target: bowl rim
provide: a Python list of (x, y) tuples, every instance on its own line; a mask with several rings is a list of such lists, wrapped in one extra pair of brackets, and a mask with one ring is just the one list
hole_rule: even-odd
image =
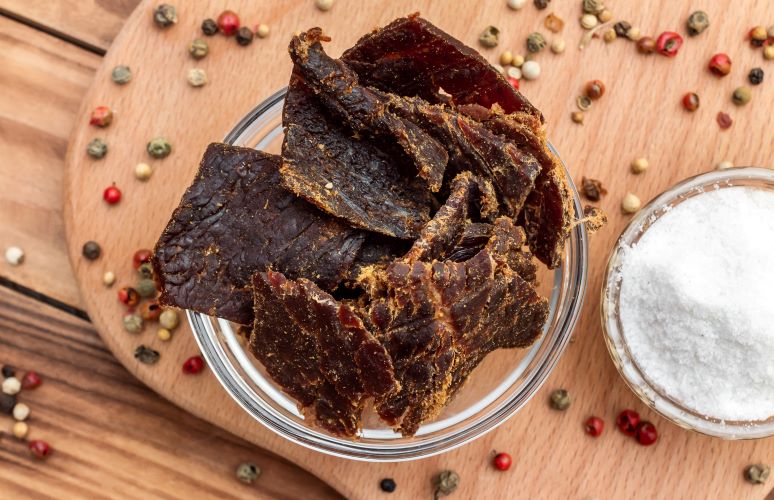
[(647, 203), (628, 223), (617, 240), (608, 258), (601, 288), (600, 313), (603, 336), (609, 354), (619, 374), (629, 388), (649, 407), (671, 422), (685, 429), (709, 436), (730, 440), (757, 439), (774, 436), (774, 415), (763, 421), (733, 421), (702, 415), (668, 396), (658, 385), (650, 381), (635, 361), (627, 345), (618, 321), (618, 296), (620, 292), (620, 271), (622, 249), (646, 232), (656, 220), (676, 204), (707, 192), (731, 187), (767, 185), (774, 191), (774, 170), (760, 167), (737, 167), (728, 169), (705, 172), (687, 178), (671, 186)]
[[(212, 327), (212, 321), (224, 321), (186, 309), (186, 314), (198, 345), (213, 373), (229, 395), (252, 417), (270, 430), (295, 443), (322, 453), (349, 459), (374, 462), (395, 462), (425, 458), (457, 448), (491, 431), (520, 410), (535, 394), (551, 373), (564, 352), (582, 310), (587, 284), (588, 260), (588, 234), (583, 224), (577, 224), (572, 230), (566, 244), (571, 247), (565, 254), (564, 262), (554, 273), (564, 272), (554, 280), (568, 283), (564, 290), (565, 296), (560, 309), (553, 343), (547, 345), (542, 364), (536, 366), (520, 393), (511, 394), (493, 410), (485, 408), (489, 413), (485, 418), (479, 418), (474, 425), (451, 431), (451, 435), (440, 435), (421, 443), (405, 443), (377, 446), (372, 443), (365, 444), (324, 434), (308, 426), (299, 425), (283, 416), (262, 399), (249, 396), (245, 383), (232, 364), (222, 362), (228, 358)], [(259, 117), (283, 101), (288, 88), (282, 88), (254, 108), (238, 122), (223, 141), (230, 144), (241, 137)], [(576, 213), (582, 214), (583, 210), (579, 193), (562, 160), (562, 167), (567, 172)], [(561, 161), (561, 157), (549, 142), (550, 149)], [(569, 255), (574, 255), (574, 261), (568, 263)]]

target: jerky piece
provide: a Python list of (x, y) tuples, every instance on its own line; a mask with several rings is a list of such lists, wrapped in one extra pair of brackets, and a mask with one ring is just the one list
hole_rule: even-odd
[(398, 389), (391, 361), (384, 348), (365, 328), (359, 317), (346, 305), (341, 304), (308, 280), (289, 281), (280, 273), (269, 271), (254, 275), (255, 299), (255, 321), (250, 343), (251, 351), (264, 365), (271, 376), (289, 394), (298, 400), (306, 414), (314, 418), (323, 428), (337, 435), (354, 436), (360, 427), (360, 420), (366, 397), (384, 397)]
[(417, 96), (433, 103), (444, 103), (443, 94), (440, 89), (451, 95), (455, 104), (479, 104), (488, 108), (498, 103), (507, 113), (522, 111), (543, 120), (540, 112), (476, 51), (439, 29), (417, 14), (397, 19), (385, 27), (362, 37), (354, 46), (343, 54), (342, 60), (358, 74), (363, 84), (403, 96)]
[(483, 248), (489, 240), (492, 234), (492, 225), (487, 223), (468, 223), (465, 227), (459, 239), (449, 254), (448, 259), (455, 262), (462, 262), (471, 258)]
[(412, 165), (401, 164), (396, 155), (389, 155), (372, 141), (353, 137), (351, 133), (326, 114), (308, 87), (296, 71), (291, 79), (283, 113), (286, 132), (283, 148), (282, 182), (285, 187), (329, 213), (343, 218), (356, 226), (398, 238), (415, 238), (428, 219), (433, 201), (423, 182), (409, 173)]
[(253, 321), (251, 277), (255, 272), (264, 270), (270, 265), (292, 277), (307, 277), (327, 289), (334, 289), (349, 270), (365, 238), (365, 233), (353, 229), (319, 211), (313, 206), (282, 188), (279, 177), (279, 157), (254, 150), (213, 143), (207, 149), (197, 174), (156, 245), (153, 261), (155, 275), (159, 282), (161, 304), (191, 309), (247, 325)]
[(355, 133), (387, 138), (396, 142), (416, 166), (419, 176), (427, 181), (431, 191), (435, 192), (440, 189), (448, 157), (444, 147), (414, 124), (389, 112), (383, 99), (369, 89), (359, 84), (357, 74), (340, 61), (332, 58), (325, 53), (320, 42), (330, 40), (322, 34), (321, 28), (313, 28), (292, 38), (289, 49), (291, 58), (308, 86), (313, 89), (319, 99), (332, 114), (345, 121)]

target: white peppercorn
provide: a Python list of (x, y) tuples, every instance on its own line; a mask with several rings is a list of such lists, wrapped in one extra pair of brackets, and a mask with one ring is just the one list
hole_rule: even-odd
[(525, 3), (526, 5), (526, 0), (507, 0), (507, 5), (510, 9), (515, 10), (519, 10), (524, 7)]
[(161, 314), (159, 318), (159, 323), (161, 327), (170, 330), (174, 330), (178, 326), (179, 322), (179, 317), (177, 312), (173, 309), (165, 309)]
[(21, 388), (21, 382), (17, 378), (12, 376), (4, 379), (2, 383), (2, 392), (8, 395), (14, 395), (20, 392)]
[(14, 406), (12, 414), (15, 420), (19, 421), (23, 421), (27, 419), (31, 412), (30, 407), (23, 403), (18, 403)]
[(328, 11), (332, 8), (334, 1), (332, 0), (316, 0), (316, 6), (319, 10), (324, 11)]
[(540, 75), (541, 71), (541, 67), (537, 61), (526, 61), (521, 68), (522, 72), (524, 78), (528, 80), (533, 80), (537, 79)]
[(649, 161), (645, 158), (636, 158), (631, 164), (631, 169), (633, 173), (637, 174), (641, 173), (645, 171), (649, 168)]
[(29, 431), (29, 426), (25, 422), (19, 421), (13, 424), (12, 431), (13, 435), (18, 439), (24, 439), (27, 435)]
[(8, 263), (13, 266), (17, 266), (23, 263), (24, 259), (24, 251), (19, 247), (15, 246), (11, 246), (6, 249), (5, 254), (5, 258)]
[(560, 54), (564, 52), (566, 48), (566, 43), (563, 38), (558, 38), (554, 40), (553, 39), (551, 46), (551, 51), (556, 54)]
[(627, 193), (622, 201), (622, 210), (627, 214), (631, 214), (635, 213), (639, 210), (641, 206), (641, 199), (632, 193)]
[(149, 179), (152, 176), (153, 170), (151, 166), (145, 163), (138, 163), (135, 167), (134, 172), (135, 176), (138, 180), (145, 181)]
[(588, 30), (592, 29), (597, 26), (599, 22), (597, 17), (592, 14), (584, 14), (581, 18), (580, 22), (582, 27)]
[(112, 286), (115, 282), (116, 278), (115, 274), (111, 271), (106, 271), (103, 275), (103, 284), (108, 287)]
[(268, 25), (264, 24), (259, 24), (256, 28), (255, 34), (260, 38), (266, 38), (269, 34), (270, 33), (270, 29)]

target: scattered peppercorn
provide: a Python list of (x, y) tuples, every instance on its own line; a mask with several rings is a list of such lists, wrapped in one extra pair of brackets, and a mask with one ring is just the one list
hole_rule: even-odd
[(44, 441), (40, 440), (31, 440), (28, 444), (28, 448), (33, 457), (37, 459), (42, 460), (48, 457), (51, 453), (52, 449), (48, 443)]
[(207, 36), (212, 36), (218, 33), (219, 29), (217, 24), (215, 20), (208, 18), (203, 21), (201, 27), (202, 33)]
[(137, 314), (131, 313), (123, 316), (122, 321), (123, 326), (125, 330), (129, 333), (136, 334), (140, 333), (143, 329), (143, 320), (141, 316)]
[(767, 34), (769, 38), (774, 38), (774, 25), (772, 25), (767, 28)]
[(87, 241), (82, 248), (82, 254), (86, 259), (91, 261), (95, 260), (99, 258), (101, 254), (101, 248), (97, 242), (93, 241)]
[(647, 421), (642, 421), (637, 424), (636, 431), (636, 439), (638, 443), (644, 446), (648, 446), (653, 444), (657, 441), (658, 437), (658, 433), (656, 427), (651, 423)]
[(6, 377), (11, 377), (15, 376), (16, 371), (14, 367), (10, 365), (3, 365), (1, 370), (0, 371), (3, 377), (8, 378)]
[(726, 170), (734, 167), (734, 163), (729, 160), (725, 160), (720, 162), (716, 165), (716, 170)]
[(593, 437), (597, 437), (601, 435), (604, 429), (604, 421), (598, 417), (592, 416), (587, 419), (584, 425), (585, 432), (589, 435)]
[(532, 32), (528, 37), (526, 43), (527, 50), (532, 53), (536, 53), (541, 51), (546, 45), (546, 41), (544, 37), (541, 33), (537, 32)]
[(608, 9), (605, 9), (597, 15), (597, 17), (600, 23), (605, 23), (609, 22), (613, 19), (613, 15), (612, 11)]
[(574, 123), (583, 125), (585, 116), (583, 112), (579, 111), (574, 111), (576, 112), (571, 113), (571, 119)]
[(433, 479), (434, 494), (435, 500), (441, 496), (449, 495), (455, 491), (459, 487), (460, 477), (456, 472), (449, 470), (445, 470), (437, 474)]
[(149, 364), (150, 365), (154, 364), (158, 361), (160, 356), (159, 352), (152, 349), (144, 345), (140, 345), (135, 349), (134, 356), (137, 360), (145, 364)]
[(687, 23), (687, 31), (690, 37), (696, 36), (700, 34), (708, 28), (709, 24), (709, 19), (707, 14), (703, 11), (699, 10), (694, 12), (688, 17)]
[(138, 163), (135, 167), (134, 171), (135, 177), (139, 180), (143, 181), (147, 181), (152, 176), (153, 170), (151, 166), (145, 163)]
[(240, 20), (237, 14), (230, 10), (225, 10), (217, 17), (217, 24), (221, 32), (226, 36), (231, 36), (236, 33), (240, 26)]
[(557, 389), (552, 392), (550, 396), (550, 406), (554, 409), (561, 411), (565, 410), (569, 407), (571, 403), (571, 399), (567, 390), (563, 389)]
[(525, 62), (525, 58), (522, 54), (517, 54), (513, 56), (513, 60), (511, 64), (513, 66), (517, 68), (521, 68)]
[(502, 471), (506, 471), (510, 468), (512, 464), (512, 460), (511, 456), (507, 453), (501, 453), (496, 454), (493, 459), (493, 466), (498, 470)]
[(682, 104), (684, 108), (688, 111), (692, 112), (698, 109), (700, 104), (699, 96), (695, 93), (690, 92), (685, 94), (682, 100)]
[(170, 143), (165, 139), (161, 137), (157, 137), (148, 142), (146, 149), (149, 155), (154, 158), (159, 159), (164, 158), (170, 154), (172, 149)]
[(631, 169), (633, 173), (638, 174), (645, 172), (649, 167), (649, 161), (645, 158), (638, 158), (633, 160), (631, 164)]
[(108, 151), (108, 147), (104, 140), (97, 138), (93, 138), (87, 146), (87, 154), (93, 158), (98, 159), (102, 158), (106, 155)]
[(119, 85), (123, 85), (130, 82), (132, 78), (132, 73), (130, 67), (126, 65), (118, 65), (113, 68), (111, 74), (111, 78), (113, 82)]
[(617, 37), (615, 30), (612, 28), (606, 30), (603, 34), (603, 39), (606, 43), (610, 43), (614, 41)]
[(758, 85), (762, 83), (764, 79), (764, 72), (762, 68), (756, 67), (758, 68), (754, 68), (749, 72), (748, 77), (749, 82), (753, 85)]
[(586, 111), (591, 107), (592, 103), (591, 99), (589, 96), (585, 95), (580, 95), (576, 100), (576, 104), (580, 111)]
[[(506, 79), (508, 82), (514, 89), (519, 90), (520, 86), (520, 80), (516, 78), (511, 76), (507, 76)], [(332, 183), (328, 183), (331, 184), (331, 188), (332, 190), (332, 186), (333, 188)], [(329, 189), (327, 188), (327, 184), (326, 183), (326, 189)], [(513, 68), (516, 69), (518, 68)]]
[(641, 207), (641, 199), (632, 193), (627, 193), (624, 197), (622, 201), (622, 209), (624, 213), (628, 214), (632, 214), (637, 212)]
[(380, 481), (379, 485), (381, 490), (387, 493), (391, 493), (395, 491), (396, 489), (396, 485), (395, 481), (391, 478), (385, 478)]
[(13, 266), (17, 266), (23, 263), (24, 259), (24, 251), (20, 247), (12, 246), (7, 248), (4, 255), (6, 260), (9, 264)]
[(182, 369), (183, 373), (191, 375), (200, 373), (204, 367), (204, 359), (200, 356), (196, 355), (189, 358), (183, 363)]
[(11, 376), (4, 379), (2, 383), (2, 392), (9, 395), (14, 395), (20, 392), (22, 388), (21, 383), (15, 376)]
[(765, 60), (774, 60), (774, 45), (769, 45), (764, 48), (763, 54)]
[(727, 113), (723, 112), (718, 112), (717, 117), (716, 115), (716, 120), (719, 126), (723, 131), (731, 127), (733, 123), (733, 119)]
[(37, 388), (42, 384), (42, 380), (38, 374), (34, 371), (27, 371), (23, 377), (21, 381), (22, 389), (27, 390), (32, 390)]
[(156, 25), (162, 28), (167, 28), (178, 22), (175, 6), (168, 4), (161, 4), (154, 10), (153, 19)]
[(620, 21), (615, 24), (613, 28), (617, 36), (623, 38), (627, 37), (628, 33), (631, 28), (631, 24), (625, 21)]
[(603, 195), (608, 193), (599, 180), (583, 177), (582, 178), (582, 189), (585, 196), (588, 200), (593, 201), (599, 201)]
[(560, 54), (564, 52), (566, 48), (566, 43), (563, 38), (558, 38), (553, 40), (550, 47), (551, 51), (555, 54)]
[(200, 38), (195, 38), (188, 47), (188, 51), (192, 58), (199, 60), (205, 57), (208, 53), (209, 48), (207, 42)]
[(109, 107), (105, 106), (97, 106), (91, 113), (89, 123), (97, 127), (104, 128), (108, 126), (112, 122), (113, 116), (113, 112)]
[(744, 477), (746, 481), (752, 484), (764, 484), (767, 480), (770, 474), (770, 467), (764, 464), (752, 464), (745, 468), (744, 473)]
[(641, 38), (637, 42), (636, 47), (641, 54), (653, 54), (656, 50), (657, 44), (656, 40), (651, 37), (646, 36)]
[(683, 42), (683, 38), (678, 34), (674, 32), (663, 32), (658, 38), (656, 42), (656, 47), (660, 54), (669, 57), (675, 57), (682, 46)]
[(140, 300), (140, 296), (138, 292), (134, 288), (130, 287), (123, 287), (117, 292), (118, 299), (121, 303), (129, 307), (133, 307), (137, 305)]
[(12, 432), (15, 437), (20, 440), (24, 439), (27, 435), (29, 431), (29, 427), (26, 422), (15, 422), (12, 428)]
[(738, 106), (745, 105), (750, 102), (752, 95), (750, 89), (747, 87), (737, 87), (732, 94), (732, 102)]
[(208, 83), (207, 73), (202, 68), (193, 68), (188, 70), (187, 79), (188, 83), (193, 87), (202, 87)]
[(583, 12), (589, 14), (596, 15), (602, 12), (605, 8), (603, 0), (583, 0), (582, 6)]
[(510, 65), (513, 61), (513, 55), (511, 51), (505, 51), (501, 53), (499, 60), (501, 65), (505, 66)]
[(261, 473), (261, 469), (255, 464), (250, 462), (246, 462), (238, 465), (236, 469), (236, 476), (238, 480), (246, 484), (253, 484), (258, 477), (259, 477)]
[(600, 98), (604, 95), (605, 91), (605, 86), (603, 82), (599, 80), (592, 80), (586, 84), (585, 90), (586, 94), (590, 99), (595, 100)]
[(270, 29), (268, 25), (264, 24), (260, 24), (256, 27), (255, 31), (256, 35), (260, 38), (265, 38), (269, 35), (270, 31)]
[(155, 285), (155, 281), (151, 279), (142, 279), (137, 282), (136, 289), (139, 295), (143, 298), (151, 298), (155, 296), (157, 291)]
[(535, 80), (540, 76), (541, 72), (541, 68), (538, 62), (533, 60), (525, 62), (522, 66), (521, 70), (524, 78), (528, 80)]
[(139, 270), (140, 266), (144, 263), (147, 263), (151, 261), (152, 251), (148, 249), (139, 249), (133, 254), (132, 261), (132, 265), (135, 270)]
[(710, 61), (708, 66), (710, 71), (715, 75), (719, 77), (725, 76), (729, 74), (731, 70), (732, 62), (728, 55), (723, 53), (718, 53), (713, 56)]
[(167, 341), (171, 339), (171, 332), (167, 329), (163, 328), (159, 328), (157, 331), (157, 336), (160, 340), (165, 341)]
[(236, 36), (237, 43), (241, 46), (246, 46), (251, 44), (253, 40), (254, 36), (253, 32), (249, 27), (243, 26), (238, 29)]
[(636, 27), (631, 27), (627, 33), (626, 37), (630, 40), (635, 42), (639, 41), (642, 37), (640, 29)]
[(5, 413), (3, 414), (11, 415), (16, 404), (16, 399), (14, 396), (5, 394), (0, 392), (0, 413)]
[(140, 265), (137, 269), (138, 275), (143, 278), (153, 278), (153, 270), (151, 262), (145, 262)]
[(318, 9), (322, 11), (328, 11), (332, 8), (333, 4), (333, 0), (316, 0), (315, 4)]
[(29, 416), (31, 412), (30, 407), (23, 403), (17, 403), (14, 407), (12, 413), (13, 418), (18, 421), (22, 421), (26, 420)]
[(492, 48), (498, 45), (499, 39), (499, 29), (493, 26), (488, 26), (483, 30), (479, 36), (479, 41), (481, 45), (488, 48)]
[(179, 318), (178, 314), (175, 310), (171, 309), (165, 309), (161, 314), (159, 318), (160, 326), (169, 330), (174, 330), (178, 326), (179, 322)]
[(548, 7), (549, 4), (551, 0), (534, 0), (534, 4), (537, 9), (542, 10)]
[(507, 5), (510, 9), (515, 10), (520, 10), (526, 4), (526, 0), (507, 0)]
[(580, 18), (580, 23), (583, 28), (587, 30), (590, 30), (597, 26), (599, 22), (597, 17), (592, 14), (585, 14)]
[(749, 35), (750, 41), (754, 46), (759, 47), (763, 45), (763, 44), (768, 38), (767, 30), (762, 26), (756, 26), (750, 30)]
[(632, 410), (626, 410), (621, 411), (616, 420), (616, 424), (620, 431), (630, 437), (635, 435), (637, 427), (640, 421), (640, 417), (638, 413)]
[(554, 33), (558, 33), (562, 31), (564, 27), (564, 21), (554, 13), (550, 13), (544, 21), (544, 26), (550, 31)]
[(119, 203), (121, 200), (122, 194), (119, 188), (113, 184), (105, 189), (103, 193), (103, 199), (107, 204), (112, 205)]

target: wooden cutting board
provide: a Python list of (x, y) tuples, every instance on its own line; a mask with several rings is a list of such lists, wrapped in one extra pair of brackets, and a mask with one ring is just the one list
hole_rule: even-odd
[[(676, 59), (639, 55), (630, 41), (618, 40), (608, 45), (596, 39), (582, 53), (576, 48), (583, 32), (578, 23), (581, 1), (557, 2), (540, 12), (529, 2), (521, 12), (510, 11), (503, 0), (473, 2), (337, 0), (331, 12), (318, 12), (312, 0), (240, 0), (200, 2), (178, 0), (179, 24), (168, 30), (158, 30), (151, 21), (154, 2), (142, 2), (114, 42), (81, 107), (81, 120), (73, 132), (67, 157), (65, 215), (71, 260), (91, 318), (115, 356), (146, 384), (188, 411), (293, 460), (323, 478), (349, 498), (376, 497), (380, 478), (394, 476), (399, 488), (391, 498), (431, 498), (430, 477), (440, 469), (455, 468), (463, 479), (456, 498), (616, 498), (651, 497), (694, 498), (763, 498), (772, 486), (750, 486), (743, 481), (742, 470), (750, 461), (774, 462), (774, 440), (727, 442), (691, 433), (665, 421), (643, 406), (621, 381), (605, 349), (599, 319), (599, 294), (606, 255), (628, 219), (620, 213), (620, 199), (630, 190), (646, 201), (681, 179), (708, 170), (726, 158), (738, 165), (771, 166), (774, 134), (769, 122), (774, 96), (774, 66), (743, 40), (750, 25), (774, 21), (774, 3), (749, 0), (733, 4), (712, 0), (703, 6), (714, 23), (702, 36), (688, 40)], [(523, 411), (489, 435), (452, 452), (415, 463), (367, 464), (329, 457), (290, 443), (268, 431), (237, 407), (209, 372), (195, 378), (181, 374), (181, 361), (198, 351), (187, 325), (180, 327), (171, 342), (161, 343), (151, 327), (138, 336), (126, 333), (121, 326), (122, 307), (116, 299), (117, 287), (135, 282), (130, 258), (136, 249), (152, 246), (191, 179), (207, 142), (220, 140), (245, 113), (287, 82), (291, 64), (285, 50), (292, 32), (319, 24), (334, 39), (327, 48), (334, 55), (353, 44), (360, 35), (395, 18), (416, 11), (472, 47), (487, 24), (501, 29), (499, 48), (482, 51), (493, 63), (505, 48), (523, 54), (525, 37), (534, 30), (556, 39), (542, 24), (551, 11), (565, 20), (566, 53), (557, 56), (546, 50), (536, 57), (543, 69), (539, 80), (521, 83), (523, 92), (546, 114), (550, 137), (578, 182), (584, 176), (601, 179), (609, 192), (601, 204), (610, 214), (610, 224), (591, 241), (589, 283), (583, 315), (572, 343), (546, 385)], [(239, 12), (245, 24), (267, 23), (272, 35), (245, 48), (221, 36), (207, 38), (211, 53), (202, 61), (192, 61), (186, 50), (204, 18), (215, 17), (225, 7)], [(615, 15), (654, 35), (666, 30), (681, 31), (690, 8), (681, 2), (617, 0), (613, 7)], [(612, 428), (616, 412), (630, 406), (657, 424), (661, 434), (659, 444), (645, 449)], [(602, 79), (608, 92), (587, 114), (584, 126), (573, 124), (569, 117), (586, 80)], [(729, 95), (755, 65), (770, 72), (746, 108), (734, 108)], [(727, 51), (735, 63), (732, 74), (720, 81), (705, 70), (707, 60), (716, 51)], [(88, 125), (89, 111), (99, 104), (115, 109), (115, 123), (102, 131)], [(564, 414), (548, 409), (547, 392), (560, 386), (569, 389), (574, 403)], [(166, 136), (174, 152), (164, 160), (150, 160), (144, 151), (148, 139)], [(140, 365), (131, 354), (140, 342), (160, 350), (162, 360), (155, 366)], [(609, 427), (599, 439), (583, 434), (582, 420), (593, 414), (603, 417)], [(110, 70), (117, 64), (129, 64), (135, 73), (132, 83), (121, 87), (110, 82)], [(499, 473), (488, 465), (494, 450), (510, 452), (515, 462), (509, 473)], [(103, 160), (91, 160), (84, 152), (92, 137), (105, 137), (110, 151)], [(195, 90), (185, 83), (188, 68), (205, 68), (211, 83)], [(93, 238), (103, 246), (103, 256), (94, 263), (80, 257), (82, 243)], [(681, 110), (680, 99), (687, 90), (699, 92), (703, 104), (691, 115)], [(102, 202), (102, 190), (115, 181), (125, 196), (117, 207)], [(628, 164), (639, 155), (649, 158), (652, 168), (639, 177), (629, 173)], [(133, 167), (146, 161), (156, 170), (147, 184), (134, 179)], [(714, 117), (722, 109), (736, 120), (731, 130), (720, 132)], [(119, 277), (112, 290), (102, 286), (102, 274), (110, 269)]]

